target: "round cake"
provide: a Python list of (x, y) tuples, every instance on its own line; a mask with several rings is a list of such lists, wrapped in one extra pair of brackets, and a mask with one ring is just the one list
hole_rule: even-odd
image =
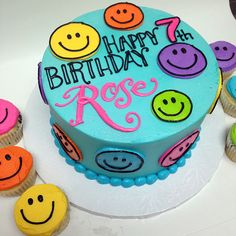
[(212, 109), (217, 100), (221, 83), (221, 76), (215, 56), (207, 42), (192, 28), (184, 22), (180, 18), (159, 10), (121, 2), (100, 10), (94, 11), (78, 17), (71, 22), (61, 25), (51, 34), (48, 47), (39, 66), (39, 86), (43, 101), (49, 105), (51, 117), (52, 133), (62, 156), (66, 158), (66, 162), (74, 167), (77, 172), (84, 173), (87, 178), (96, 179), (99, 183), (127, 187), (153, 183), (157, 180), (163, 180), (170, 174), (174, 174), (180, 166), (185, 165), (185, 159), (191, 157), (191, 152), (199, 138), (201, 124), (206, 116)]

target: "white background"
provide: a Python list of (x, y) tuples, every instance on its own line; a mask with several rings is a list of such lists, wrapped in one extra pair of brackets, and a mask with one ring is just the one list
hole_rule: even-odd
[[(114, 2), (102, 0), (72, 1), (45, 0), (41, 1), (25, 0), (18, 1), (0, 0), (0, 97), (10, 100), (18, 106), (24, 115), (24, 110), (30, 94), (37, 82), (37, 64), (41, 59), (44, 51), (48, 44), (48, 40), (51, 33), (55, 28), (86, 12), (106, 7)], [(96, 236), (129, 236), (134, 235), (141, 236), (146, 235), (153, 236), (159, 235), (163, 236), (176, 235), (201, 236), (210, 235), (219, 236), (223, 235), (232, 236), (236, 234), (236, 165), (224, 157), (215, 175), (211, 181), (198, 195), (179, 207), (158, 216), (146, 219), (113, 219), (94, 215), (71, 207), (71, 217), (70, 224), (61, 235)], [(138, 5), (145, 5), (163, 10), (179, 16), (183, 20), (187, 22), (201, 34), (209, 43), (218, 40), (222, 39), (236, 44), (236, 22), (230, 11), (228, 0), (200, 0), (196, 1), (184, 0), (145, 0), (132, 2)], [(0, 235), (21, 235), (14, 224), (13, 215), (13, 209), (16, 198), (0, 198)], [(234, 119), (227, 118), (226, 133), (230, 122), (234, 122)], [(215, 125), (225, 125), (223, 119), (221, 124)], [(27, 122), (27, 117), (24, 117), (24, 122)]]

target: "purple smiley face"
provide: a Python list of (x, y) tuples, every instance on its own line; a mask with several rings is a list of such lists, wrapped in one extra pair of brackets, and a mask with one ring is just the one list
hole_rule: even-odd
[(213, 51), (218, 62), (219, 67), (225, 72), (229, 71), (235, 68), (236, 66), (236, 48), (233, 44), (223, 41), (218, 41), (211, 44), (210, 45)]
[(164, 72), (174, 77), (184, 79), (188, 79), (193, 78), (199, 75), (199, 74), (203, 72), (207, 65), (207, 61), (205, 56), (204, 55), (200, 50), (189, 44), (183, 43), (174, 43), (176, 44), (169, 45), (162, 49), (159, 54), (158, 56), (158, 60), (157, 60), (160, 67)]

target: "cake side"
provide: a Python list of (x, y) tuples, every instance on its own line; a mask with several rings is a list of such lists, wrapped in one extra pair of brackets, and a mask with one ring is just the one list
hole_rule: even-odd
[[(177, 17), (158, 10), (144, 7), (137, 9), (131, 7), (127, 4), (101, 10), (83, 15), (62, 26), (51, 35), (50, 46), (46, 50), (42, 62), (42, 85), (45, 96), (49, 104), (52, 119), (78, 148), (81, 152), (82, 158), (77, 161), (86, 168), (104, 176), (122, 178), (135, 178), (157, 173), (167, 167), (161, 164), (160, 159), (169, 150), (187, 138), (193, 139), (191, 135), (199, 129), (216, 96), (219, 85), (219, 73), (217, 63), (213, 53), (205, 40), (193, 29)], [(85, 49), (84, 55), (69, 53), (77, 50), (80, 44), (73, 44), (68, 53), (64, 54), (57, 47), (64, 43), (67, 48), (73, 40), (81, 41)], [(119, 22), (129, 16), (138, 24), (133, 28), (131, 22), (127, 23), (128, 29), (113, 27), (112, 17)], [(182, 149), (174, 153), (179, 158), (187, 149)], [(59, 42), (57, 46), (53, 37), (56, 31)], [(81, 26), (87, 27), (85, 31), (81, 30)], [(86, 46), (88, 42), (92, 42), (90, 46)], [(119, 17), (123, 14), (123, 18)]]

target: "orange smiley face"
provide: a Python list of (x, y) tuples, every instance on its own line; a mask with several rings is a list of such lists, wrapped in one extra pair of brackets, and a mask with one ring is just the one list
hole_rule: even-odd
[(66, 134), (61, 128), (59, 125), (55, 124), (54, 124), (52, 128), (61, 146), (68, 156), (75, 161), (78, 161), (76, 162), (82, 161), (82, 154), (81, 152), (76, 145)]
[(138, 27), (142, 24), (144, 17), (142, 10), (137, 6), (131, 3), (125, 2), (121, 2), (123, 3), (119, 3), (112, 5), (105, 10), (104, 14), (104, 18), (107, 25), (113, 28), (121, 30), (130, 30), (134, 29)]
[(17, 146), (8, 146), (10, 147), (1, 148), (0, 151), (0, 191), (2, 191), (7, 190), (20, 184), (25, 180), (29, 173), (33, 165), (33, 161), (32, 157), (30, 153), (24, 149)]

